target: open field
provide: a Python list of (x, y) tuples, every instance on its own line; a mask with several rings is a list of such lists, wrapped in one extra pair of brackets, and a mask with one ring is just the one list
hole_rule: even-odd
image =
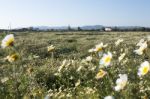
[[(32, 98), (39, 99), (49, 99), (48, 97), (52, 97), (50, 99), (102, 99), (106, 96), (113, 96), (117, 99), (148, 99), (150, 96), (150, 73), (145, 74), (141, 77), (138, 76), (138, 70), (141, 64), (145, 61), (150, 61), (150, 55), (149, 50), (150, 46), (147, 38), (150, 34), (150, 33), (146, 32), (61, 32), (43, 32), (31, 33), (25, 32), (27, 33), (14, 33), (15, 41), (13, 47), (4, 48), (0, 48), (0, 80), (1, 78), (0, 87), (0, 99), (22, 99), (20, 98), (28, 99)], [(102, 67), (102, 68), (107, 74), (99, 79), (95, 78), (101, 67), (100, 66), (99, 62), (102, 58), (104, 53), (108, 52), (112, 53), (112, 57), (110, 66)], [(119, 91), (115, 91), (116, 81), (119, 77), (119, 74), (128, 74), (128, 80), (123, 89)], [(138, 55), (132, 51), (139, 49), (136, 45), (141, 39), (145, 39), (148, 45), (146, 49), (142, 55)], [(103, 48), (101, 52), (90, 53), (87, 51), (102, 42), (109, 45), (105, 48)], [(14, 62), (9, 62), (4, 59), (6, 56), (13, 53), (17, 53), (20, 57)], [(51, 45), (55, 45), (55, 49), (51, 51), (47, 52), (47, 47)], [(126, 54), (124, 58), (119, 63), (118, 58), (122, 53)], [(115, 43), (119, 39), (125, 40), (116, 47)], [(0, 41), (7, 35), (2, 33), (0, 36)], [(91, 56), (92, 60), (87, 62), (86, 58), (87, 56)]]

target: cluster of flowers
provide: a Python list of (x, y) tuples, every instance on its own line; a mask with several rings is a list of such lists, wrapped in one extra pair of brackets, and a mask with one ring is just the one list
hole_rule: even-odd
[[(148, 40), (141, 39), (137, 44), (136, 46), (140, 47), (138, 48), (140, 49), (134, 50), (135, 53), (139, 55), (143, 55), (146, 50), (148, 46), (147, 42), (148, 44)], [(146, 74), (150, 71), (150, 65), (148, 61), (144, 61), (143, 64), (142, 62), (138, 71), (138, 74), (140, 77), (145, 75)]]
[[(8, 36), (7, 34), (3, 40), (2, 39), (1, 46), (3, 49), (9, 47), (13, 47), (14, 45), (14, 40), (15, 42), (14, 35), (13, 34), (9, 34)], [(7, 56), (5, 59), (6, 60), (12, 63), (13, 62), (17, 60), (19, 55), (15, 52), (16, 53), (13, 53)]]
[[(90, 53), (97, 52), (98, 52), (99, 55), (99, 53), (102, 54), (98, 56), (102, 56), (99, 62), (99, 69), (98, 73), (97, 73), (95, 78), (98, 79), (100, 79), (104, 77), (104, 76), (108, 73), (101, 68), (112, 66), (112, 60), (113, 56), (111, 52), (108, 51), (107, 53), (103, 53), (104, 48), (108, 47), (107, 46), (107, 44), (105, 45), (102, 44), (104, 43), (99, 43), (101, 44), (96, 45), (96, 47), (89, 50)], [(119, 74), (119, 78), (116, 81), (116, 86), (114, 88), (115, 91), (119, 91), (124, 89), (128, 82), (128, 75), (126, 74)], [(143, 64), (142, 62), (138, 70), (138, 73), (137, 73), (139, 77), (143, 76), (149, 72), (150, 70), (150, 65), (148, 61), (144, 61)], [(139, 49), (133, 51), (134, 53), (138, 55), (142, 55), (146, 49), (148, 45), (147, 44), (148, 41), (147, 41), (143, 39), (141, 40), (140, 40), (138, 44), (136, 46), (140, 47), (139, 48)], [(122, 53), (118, 58), (118, 60), (119, 62), (124, 59), (124, 58), (126, 55), (126, 53)], [(123, 39), (118, 39), (115, 43), (116, 47), (117, 46), (122, 42), (123, 42)], [(114, 97), (112, 96), (107, 96), (103, 99), (114, 99)], [(86, 59), (91, 61), (92, 60), (92, 56), (88, 56)]]
[(139, 48), (139, 49), (133, 51), (137, 54), (140, 55), (142, 55), (145, 50), (147, 47), (147, 41), (146, 41), (143, 39), (142, 38), (136, 46), (140, 47)]
[[(4, 48), (10, 47), (14, 47), (14, 40), (15, 42), (14, 35), (12, 34), (8, 34), (10, 35), (6, 35), (2, 41), (1, 44), (1, 48), (6, 49)], [(4, 60), (9, 62), (12, 63), (16, 61), (19, 57), (19, 55), (15, 52), (12, 53), (4, 58)], [(7, 77), (5, 77), (1, 79), (1, 82), (4, 83), (10, 79)]]
[(54, 51), (55, 47), (56, 46), (51, 45), (47, 47), (47, 51), (50, 52)]
[[(111, 66), (112, 66), (113, 53), (112, 53), (109, 51), (106, 52), (108, 53), (104, 53), (105, 48), (109, 45), (107, 44), (100, 43), (93, 48), (88, 51), (90, 53), (98, 53), (98, 54), (100, 58), (99, 64), (99, 68), (98, 72), (95, 77), (96, 79), (100, 79), (104, 77), (104, 76), (108, 74), (109, 73), (102, 68), (107, 68)], [(114, 86), (114, 90), (117, 91), (123, 90), (128, 83), (128, 75), (126, 74), (118, 74), (119, 78), (116, 81), (116, 86)], [(14, 49), (14, 41), (15, 41), (13, 33), (5, 36), (1, 43), (1, 48), (5, 49), (5, 48), (9, 47), (13, 47)], [(144, 60), (144, 62), (142, 62), (138, 70), (137, 74), (140, 78), (141, 77), (147, 74), (150, 70), (150, 63), (148, 61)], [(148, 41), (143, 39), (139, 41), (139, 43), (135, 46), (140, 47), (132, 52), (136, 53), (135, 54), (139, 55), (143, 55), (148, 46)], [(6, 56), (5, 60), (6, 60), (11, 63), (16, 61), (19, 57), (19, 56), (16, 52), (11, 54), (7, 56)], [(75, 63), (71, 60), (68, 61), (64, 60), (62, 64), (58, 70), (59, 74), (61, 72), (64, 67), (68, 67), (69, 65)], [(123, 60), (127, 53), (123, 53), (118, 57), (118, 61), (121, 62)], [(53, 52), (55, 50), (55, 46), (51, 45), (52, 46), (48, 46), (47, 49), (48, 52)], [(85, 60), (89, 62), (92, 61), (93, 57), (92, 55), (87, 57), (86, 58)], [(116, 41), (115, 44), (117, 47), (122, 41), (123, 43), (123, 39), (120, 39)], [(112, 96), (107, 96), (103, 99), (114, 99), (114, 97)], [(0, 81), (3, 83), (9, 79), (6, 77)], [(80, 84), (80, 80), (78, 80), (75, 86), (78, 86)], [(79, 67), (78, 71), (82, 68), (80, 67)]]
[[(14, 35), (12, 34), (8, 34), (10, 35), (6, 35), (2, 41), (1, 44), (1, 48), (4, 48), (2, 49), (9, 47), (14, 47), (14, 40), (15, 42)], [(7, 56), (5, 59), (6, 60), (12, 63), (13, 62), (17, 60), (18, 58), (18, 54), (17, 53), (13, 53), (13, 54)], [(56, 46), (51, 45), (47, 47), (47, 51), (50, 52), (54, 51), (55, 47)]]

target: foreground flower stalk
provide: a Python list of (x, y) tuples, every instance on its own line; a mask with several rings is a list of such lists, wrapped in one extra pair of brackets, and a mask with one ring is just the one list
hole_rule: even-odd
[[(21, 98), (20, 91), (18, 84), (19, 84), (18, 80), (17, 69), (18, 69), (16, 63), (17, 59), (18, 61), (19, 56), (20, 55), (16, 53), (17, 50), (15, 49), (14, 44), (15, 38), (14, 40), (14, 35), (12, 34), (8, 34), (10, 35), (6, 35), (2, 41), (1, 46), (3, 49), (9, 47), (13, 48), (10, 50), (13, 50), (11, 53), (13, 52), (13, 54), (8, 55), (5, 59), (4, 57), (4, 59), (11, 63), (12, 67), (12, 72), (13, 70), (12, 77), (14, 81), (14, 84), (13, 82), (14, 85), (12, 85), (16, 94), (16, 98), (19, 98), (17, 99)], [(14, 53), (13, 51), (14, 51), (16, 52)]]
[(54, 59), (54, 54), (55, 46), (53, 45), (51, 45), (47, 47), (48, 54), (49, 53), (51, 53), (51, 64), (53, 67)]

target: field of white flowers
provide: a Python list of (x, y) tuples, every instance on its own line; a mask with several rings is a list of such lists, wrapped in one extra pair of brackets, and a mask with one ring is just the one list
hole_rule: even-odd
[(53, 32), (55, 33), (50, 32), (48, 33), (41, 32), (37, 33), (11, 33), (7, 34), (3, 33), (0, 36), (1, 43), (0, 54), (0, 99), (63, 99), (149, 99), (150, 95), (150, 37), (148, 32), (106, 32), (71, 32), (73, 33), (67, 32), (63, 33)]

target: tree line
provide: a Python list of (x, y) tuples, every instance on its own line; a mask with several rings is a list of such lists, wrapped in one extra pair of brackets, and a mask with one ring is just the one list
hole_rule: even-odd
[[(69, 25), (68, 28), (64, 29), (48, 29), (42, 30), (38, 28), (35, 28), (31, 27), (27, 28), (13, 29), (9, 30), (11, 29), (0, 29), (0, 32), (9, 32), (7, 31), (12, 32), (54, 32), (57, 31), (55, 32), (59, 31), (63, 31), (61, 32), (65, 31), (63, 32), (72, 31), (99, 31), (103, 32), (107, 30), (104, 29), (107, 27), (101, 27), (97, 29), (84, 29), (81, 27), (73, 28), (72, 29)], [(134, 31), (149, 32), (150, 32), (150, 28), (148, 27), (108, 27), (112, 29), (110, 30), (116, 32), (118, 31), (119, 32)]]

